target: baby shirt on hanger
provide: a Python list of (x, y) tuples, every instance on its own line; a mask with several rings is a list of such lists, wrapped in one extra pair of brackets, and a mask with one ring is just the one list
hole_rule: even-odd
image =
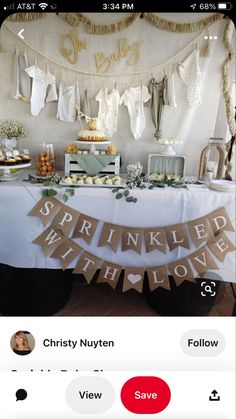
[(104, 131), (105, 135), (110, 137), (117, 131), (118, 111), (118, 107), (122, 102), (118, 90), (114, 88), (109, 94), (107, 88), (102, 88), (98, 93), (95, 99), (99, 102), (98, 121), (98, 129)]
[(141, 138), (143, 131), (145, 127), (145, 120), (144, 107), (143, 103), (147, 102), (151, 97), (148, 91), (147, 87), (142, 85), (137, 87), (131, 87), (125, 90), (121, 98), (121, 100), (128, 109), (130, 120), (130, 125), (131, 131), (135, 140)]
[(151, 95), (151, 112), (154, 125), (156, 129), (156, 131), (154, 135), (157, 139), (161, 138), (162, 134), (163, 117), (164, 109), (164, 105), (168, 105), (170, 104), (169, 99), (169, 94), (168, 89), (167, 78), (166, 76), (159, 82), (157, 82), (153, 77), (150, 81), (149, 87), (149, 91)]
[(47, 73), (42, 70), (41, 70), (38, 66), (34, 65), (24, 70), (32, 79), (32, 89), (30, 101), (31, 105), (31, 114), (35, 116), (37, 116), (44, 107), (45, 105), (45, 100), (47, 89), (47, 87), (53, 83), (54, 80), (55, 82), (55, 77), (48, 72)]
[(16, 50), (16, 52), (14, 56), (13, 73), (13, 91), (12, 98), (17, 99), (15, 100), (21, 99), (27, 102), (29, 102), (30, 98), (31, 89), (29, 76), (26, 74), (25, 70), (28, 66), (28, 60), (26, 52), (23, 54), (18, 54), (18, 50)]
[(63, 82), (61, 82), (59, 86), (59, 96), (58, 103), (57, 118), (64, 122), (74, 122), (76, 118), (77, 110), (77, 108), (80, 108), (80, 100), (79, 87), (74, 85), (69, 86), (67, 85)]
[(187, 98), (190, 106), (195, 106), (201, 104), (200, 89), (200, 85), (201, 73), (199, 63), (199, 50), (195, 49), (186, 59), (183, 63), (179, 65), (178, 70), (181, 78), (187, 88)]

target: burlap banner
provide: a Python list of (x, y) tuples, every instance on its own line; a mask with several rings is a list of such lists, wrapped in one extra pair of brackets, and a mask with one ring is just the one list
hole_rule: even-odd
[(208, 244), (211, 250), (219, 260), (223, 262), (227, 254), (232, 251), (236, 249), (234, 245), (228, 238), (223, 231), (216, 236), (215, 240), (211, 242)]
[(169, 290), (170, 290), (170, 286), (167, 268), (166, 264), (161, 266), (150, 268), (148, 268), (147, 271), (148, 278), (150, 291), (152, 291), (159, 287), (165, 288)]
[(46, 255), (44, 256), (49, 256), (55, 249), (61, 245), (65, 238), (64, 234), (60, 230), (56, 230), (52, 227), (50, 226), (32, 242), (41, 246), (44, 254)]
[(214, 236), (214, 234), (212, 230), (211, 225), (209, 221), (206, 217), (201, 217), (201, 218), (191, 221), (187, 223), (190, 233), (192, 239), (195, 247), (197, 248), (204, 243), (208, 241), (213, 240)]
[(49, 221), (51, 221), (61, 207), (62, 205), (58, 200), (52, 197), (42, 197), (38, 203), (33, 208), (28, 215), (31, 216), (36, 216), (41, 220), (44, 225), (47, 225)]
[(118, 265), (105, 261), (103, 261), (99, 275), (97, 281), (97, 283), (107, 283), (114, 289), (115, 289), (119, 280), (122, 269), (122, 266)]
[(80, 253), (84, 250), (83, 249), (75, 243), (75, 242), (68, 238), (66, 238), (60, 246), (56, 248), (56, 250), (52, 253), (51, 258), (55, 258), (59, 260), (63, 269), (67, 269), (66, 268), (78, 255)]
[(99, 222), (100, 221), (94, 218), (83, 214), (80, 214), (72, 236), (72, 238), (83, 238), (86, 243), (90, 244), (93, 238), (97, 228)]
[(89, 284), (90, 283), (94, 276), (101, 263), (102, 259), (99, 258), (88, 252), (84, 252), (79, 260), (79, 261), (73, 271), (73, 274), (83, 274), (83, 275)]
[[(102, 228), (98, 240), (98, 247), (108, 246), (116, 253), (120, 243), (122, 251), (132, 250), (141, 255), (143, 241), (147, 253), (156, 250), (166, 254), (168, 245), (170, 252), (178, 247), (189, 249), (190, 247), (188, 235), (188, 229), (195, 248), (199, 247), (204, 243), (212, 242), (215, 235), (225, 230), (234, 231), (234, 228), (225, 208), (220, 208), (203, 217), (179, 224), (163, 227), (140, 228), (124, 226), (103, 222)], [(52, 225), (55, 230), (60, 230), (66, 235), (73, 230), (72, 238), (81, 238), (88, 244), (90, 244), (96, 232), (100, 220), (81, 213), (63, 204), (53, 197), (42, 197), (28, 215), (37, 216), (45, 225), (54, 218)]]
[(225, 230), (228, 231), (235, 231), (230, 219), (225, 208), (223, 207), (208, 214), (207, 217), (209, 219), (213, 232), (215, 235)]
[(123, 228), (122, 226), (106, 223), (104, 223), (100, 236), (98, 244), (98, 247), (108, 246), (109, 247), (115, 252), (117, 251), (122, 236)]
[(170, 251), (178, 247), (178, 246), (183, 247), (187, 249), (189, 249), (189, 245), (188, 234), (186, 226), (186, 224), (178, 224), (170, 226), (169, 226), (165, 228), (165, 230)]
[(143, 288), (143, 283), (145, 270), (141, 268), (126, 268), (125, 270), (123, 286), (123, 292), (125, 292), (131, 289), (134, 289), (141, 293)]
[[(144, 278), (146, 271), (150, 290), (153, 291), (159, 287), (170, 290), (169, 273), (174, 277), (176, 284), (180, 285), (183, 281), (194, 281), (194, 269), (199, 276), (203, 276), (207, 271), (219, 269), (214, 257), (215, 256), (223, 263), (227, 254), (235, 249), (234, 245), (225, 234), (223, 230), (235, 231), (225, 208), (214, 211), (206, 216), (188, 222), (165, 227), (143, 228), (136, 228), (107, 223), (103, 223), (97, 246), (99, 247), (108, 246), (116, 253), (120, 244), (122, 251), (132, 250), (141, 255), (143, 242), (147, 253), (157, 250), (164, 254), (168, 251), (167, 243), (170, 251), (180, 247), (190, 249), (188, 234), (189, 232), (194, 245), (197, 250), (184, 258), (159, 266), (144, 268), (126, 267), (106, 261), (86, 251), (75, 242), (74, 238), (82, 238), (86, 243), (90, 244), (97, 230), (99, 220), (81, 213), (61, 203), (53, 197), (43, 197), (35, 206), (28, 215), (39, 217), (45, 226), (50, 220), (53, 224), (47, 228), (32, 242), (41, 246), (43, 253), (47, 256), (58, 259), (63, 269), (66, 269), (75, 258), (79, 257), (72, 274), (82, 274), (89, 284), (94, 277), (96, 272), (100, 267), (97, 283), (106, 283), (115, 289), (121, 277), (122, 268), (124, 269), (123, 292), (133, 289), (141, 293), (143, 288)], [(72, 239), (68, 236), (72, 230)]]
[(55, 218), (53, 222), (53, 227), (56, 229), (60, 229), (65, 235), (69, 233), (75, 226), (79, 217), (79, 212), (63, 204), (60, 209)]

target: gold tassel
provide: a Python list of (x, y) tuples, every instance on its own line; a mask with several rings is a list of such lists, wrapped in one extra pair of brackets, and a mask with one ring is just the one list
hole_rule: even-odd
[(200, 51), (200, 56), (205, 58), (210, 56), (210, 45), (209, 36), (209, 32), (210, 31), (206, 30), (207, 39), (205, 41)]
[(46, 17), (48, 15), (45, 13), (17, 13), (10, 15), (7, 19), (7, 20), (15, 22), (22, 22), (33, 21), (41, 19)]

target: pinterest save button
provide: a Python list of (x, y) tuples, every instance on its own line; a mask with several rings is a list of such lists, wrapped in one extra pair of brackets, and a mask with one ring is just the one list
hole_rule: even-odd
[(124, 384), (121, 390), (121, 400), (126, 409), (133, 413), (138, 414), (154, 414), (162, 412), (168, 405), (170, 401), (171, 397), (170, 389), (166, 382), (160, 378), (152, 376), (138, 376), (130, 379)]

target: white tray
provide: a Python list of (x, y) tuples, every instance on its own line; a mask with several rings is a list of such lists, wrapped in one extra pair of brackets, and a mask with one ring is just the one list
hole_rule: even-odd
[(98, 184), (81, 184), (81, 185), (77, 183), (73, 183), (69, 184), (64, 181), (64, 177), (59, 183), (61, 186), (68, 187), (87, 187), (92, 188), (90, 187), (101, 188), (125, 188), (126, 185), (124, 181), (123, 182), (122, 180), (120, 185), (116, 185)]
[[(12, 181), (17, 179), (17, 173), (23, 169), (31, 166), (31, 163), (25, 163), (27, 164), (9, 165), (10, 166), (4, 165), (0, 165), (0, 170), (3, 170), (3, 174), (1, 175), (0, 176), (0, 180), (3, 181)], [(14, 170), (14, 172), (10, 172), (13, 170)]]

